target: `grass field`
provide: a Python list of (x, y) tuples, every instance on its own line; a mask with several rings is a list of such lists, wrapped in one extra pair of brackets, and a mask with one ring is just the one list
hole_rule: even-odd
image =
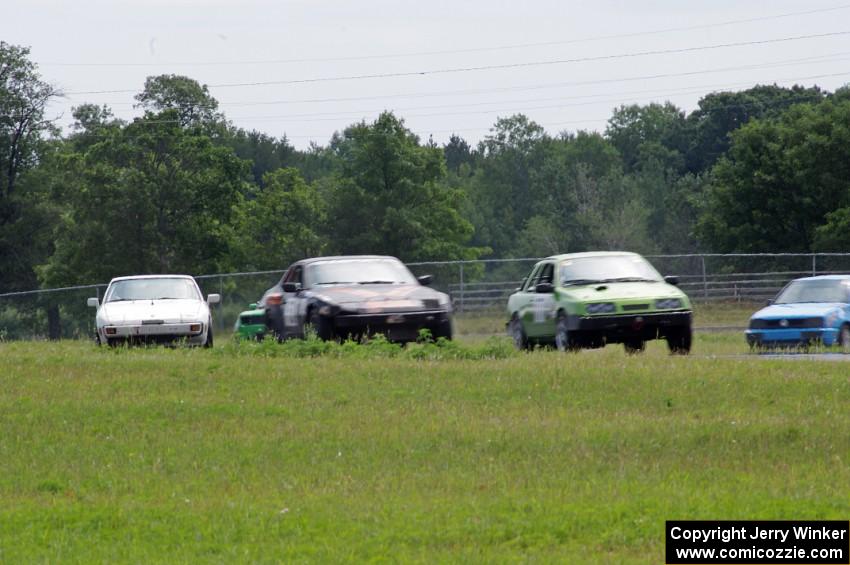
[(335, 347), (315, 358), (319, 345), (221, 344), (214, 350), (157, 349), (107, 350), (82, 342), (0, 343), (0, 562), (473, 562), (662, 562), (665, 519), (846, 519), (850, 513), (850, 384), (845, 363), (723, 356), (747, 351), (740, 333), (700, 334), (691, 357), (669, 357), (661, 343), (652, 343), (643, 356), (625, 356), (620, 346), (572, 355), (553, 352), (514, 353), (504, 339), (449, 348)]
[[(709, 303), (698, 303), (694, 305), (694, 325), (699, 328), (733, 327), (742, 328), (747, 326), (750, 316), (757, 310), (763, 307), (764, 303), (717, 302)], [(505, 333), (506, 314), (501, 310), (485, 310), (487, 311), (465, 313), (455, 316), (455, 323), (456, 332), (462, 336), (496, 335)]]

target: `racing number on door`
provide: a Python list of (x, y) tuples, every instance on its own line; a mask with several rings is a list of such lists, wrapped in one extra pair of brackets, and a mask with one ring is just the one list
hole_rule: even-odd
[(552, 295), (543, 295), (541, 296), (534, 296), (532, 304), (533, 317), (535, 323), (541, 323), (545, 322), (547, 313), (553, 309), (554, 301)]
[(284, 322), (286, 326), (294, 326), (297, 322), (297, 300), (294, 296), (284, 302)]

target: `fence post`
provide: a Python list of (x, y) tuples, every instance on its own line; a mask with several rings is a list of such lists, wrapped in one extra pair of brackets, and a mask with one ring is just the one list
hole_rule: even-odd
[(219, 314), (217, 317), (219, 321), (220, 329), (224, 331), (225, 325), (223, 318), (221, 314), (223, 310), (224, 303), (223, 282), (223, 276), (219, 276), (219, 293), (221, 298), (219, 304)]
[(464, 312), (464, 264), (459, 262), (460, 292), (460, 312)]
[(814, 254), (812, 254), (812, 276), (816, 276), (816, 255)]
[(706, 274), (706, 265), (705, 256), (701, 254), (701, 265), (703, 285), (703, 289), (704, 299), (708, 299), (707, 275)]

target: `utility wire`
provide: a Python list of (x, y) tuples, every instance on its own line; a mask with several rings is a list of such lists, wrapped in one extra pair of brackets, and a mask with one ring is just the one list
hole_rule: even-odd
[[(200, 105), (195, 107), (207, 109), (217, 109), (223, 106), (233, 107), (317, 103), (329, 103), (400, 98), (419, 98), (487, 94), (499, 92), (511, 92), (580, 86), (596, 83), (592, 81), (579, 83), (573, 82), (546, 83), (509, 87), (499, 87), (487, 89), (476, 89), (385, 94), (370, 96), (294, 99), (248, 102), (218, 102), (216, 106)], [(607, 82), (623, 82), (647, 79), (664, 78), (745, 70), (755, 70), (789, 66), (810, 62), (817, 64), (848, 60), (846, 55), (850, 55), (850, 51), (841, 51), (822, 55), (782, 60), (731, 67), (725, 67), (680, 73), (631, 77), (616, 79), (603, 79)], [(110, 106), (132, 105), (138, 107), (138, 102), (115, 101), (101, 102)]]
[(773, 15), (689, 26), (628, 33), (596, 36), (566, 40), (478, 47), (471, 48), (371, 55), (361, 55), (338, 57), (324, 57), (256, 60), (195, 62), (133, 63), (105, 62), (85, 62), (81, 63), (65, 62), (52, 62), (40, 63), (41, 66), (90, 67), (111, 67), (115, 66), (128, 67), (181, 66), (230, 66), (328, 62), (340, 62), (364, 60), (374, 60), (487, 52), (585, 43), (615, 39), (642, 37), (678, 32), (702, 30), (733, 25), (760, 22), (786, 18), (833, 12), (850, 8), (850, 3), (827, 8), (777, 14)]
[[(728, 104), (713, 105), (705, 110), (706, 113), (730, 109), (756, 107), (773, 108), (793, 105), (797, 103), (813, 102), (813, 94), (801, 94), (770, 102), (756, 100), (749, 102), (739, 102)], [(610, 116), (591, 119), (541, 123), (543, 127), (574, 125), (605, 122), (609, 120)], [(421, 137), (437, 133), (454, 133), (462, 131), (492, 131), (492, 128), (456, 128), (447, 130), (434, 130), (427, 132), (411, 132)], [(128, 124), (121, 124), (134, 126), (147, 125), (156, 125), (179, 124), (180, 120), (142, 120), (138, 119)], [(122, 136), (123, 139), (136, 139), (171, 135), (171, 132), (161, 132), (151, 131), (150, 133), (127, 136)], [(460, 115), (477, 113), (504, 112), (516, 114), (539, 108), (489, 110), (484, 112), (461, 112), (455, 113)], [(323, 135), (293, 135), (283, 134), (286, 139), (314, 139)], [(115, 132), (102, 134), (96, 133), (86, 133), (81, 135), (88, 138), (108, 137), (115, 136)], [(346, 118), (333, 118), (331, 119), (303, 120), (307, 122), (338, 121)], [(453, 115), (442, 113), (415, 116), (411, 115), (401, 117), (426, 117), (436, 115)], [(618, 102), (622, 105), (630, 100), (615, 99), (605, 102)], [(844, 76), (850, 76), (849, 70)], [(568, 105), (552, 107), (570, 107)], [(356, 118), (348, 118), (353, 120), (357, 123)]]
[[(401, 72), (295, 79), (279, 81), (269, 81), (234, 83), (225, 83), (205, 85), (211, 88), (253, 87), (262, 86), (302, 84), (324, 82), (391, 78), (448, 74), (546, 66), (585, 62), (596, 62), (600, 61), (672, 54), (687, 53), (756, 45), (766, 45), (812, 39), (818, 39), (850, 35), (850, 30), (824, 33), (794, 36), (770, 39), (709, 45), (674, 49), (666, 49), (575, 58), (476, 66)], [(134, 93), (136, 89), (117, 89), (113, 90), (83, 91), (70, 91), (66, 93), (74, 95), (88, 94)]]

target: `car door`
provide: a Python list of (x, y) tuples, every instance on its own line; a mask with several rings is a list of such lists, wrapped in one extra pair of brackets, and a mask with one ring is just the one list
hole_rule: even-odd
[(517, 293), (517, 312), (527, 335), (532, 335), (534, 320), (534, 300), (536, 297), (534, 290), (541, 271), (543, 266), (542, 263), (538, 263), (533, 268), (530, 275), (527, 277), (523, 286)]
[(533, 283), (529, 288), (530, 300), (529, 305), (529, 321), (526, 325), (526, 332), (529, 337), (543, 337), (554, 336), (554, 327), (555, 323), (554, 314), (555, 310), (554, 293), (536, 293), (537, 284), (546, 283), (553, 284), (554, 278), (554, 262), (542, 262)]
[(294, 283), (297, 289), (293, 292), (288, 292), (284, 291), (283, 306), (284, 327), (287, 335), (301, 335), (301, 321), (299, 315), (301, 310), (300, 305), (302, 301), (303, 269), (302, 265), (295, 265), (286, 275), (283, 286), (285, 287), (287, 283)]

